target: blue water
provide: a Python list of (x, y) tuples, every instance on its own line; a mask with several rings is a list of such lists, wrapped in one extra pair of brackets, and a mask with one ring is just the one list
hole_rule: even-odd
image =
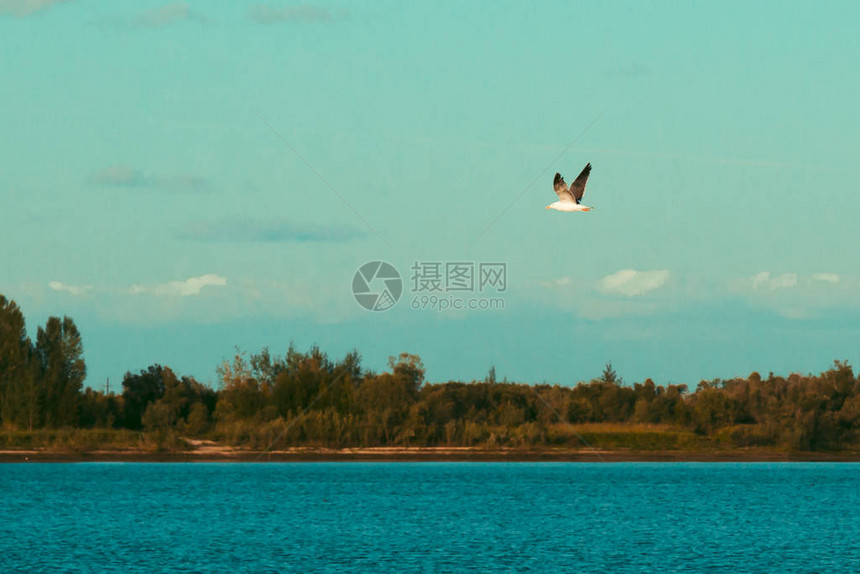
[(29, 464), (0, 464), (0, 570), (12, 572), (312, 572), (491, 571), (506, 572), (860, 572), (860, 464), (767, 464), (369, 463), (223, 464)]

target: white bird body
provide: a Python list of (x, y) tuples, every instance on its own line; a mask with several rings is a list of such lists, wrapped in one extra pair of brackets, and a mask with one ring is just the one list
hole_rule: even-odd
[(548, 209), (552, 209), (564, 212), (589, 211), (593, 208), (581, 204), (577, 204), (573, 202), (567, 201), (557, 201), (545, 207)]
[(585, 191), (587, 180), (591, 170), (591, 165), (589, 162), (569, 188), (560, 173), (556, 173), (553, 186), (555, 192), (558, 196), (559, 200), (545, 207), (551, 209), (564, 212), (586, 212), (593, 209), (580, 203)]

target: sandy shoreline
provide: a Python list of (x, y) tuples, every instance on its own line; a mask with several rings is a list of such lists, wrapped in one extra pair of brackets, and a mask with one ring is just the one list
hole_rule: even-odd
[(212, 444), (201, 444), (187, 451), (159, 452), (136, 450), (100, 450), (85, 452), (34, 450), (0, 450), (0, 463), (41, 462), (240, 462), (367, 461), (391, 462), (402, 461), (498, 462), (562, 462), (782, 462), (795, 461), (860, 462), (860, 452), (821, 453), (811, 452), (787, 452), (756, 450), (739, 450), (700, 452), (670, 451), (640, 451), (572, 449), (527, 450), (523, 449), (484, 449), (469, 447), (392, 447), (336, 449), (318, 448), (298, 448), (268, 451), (257, 451)]

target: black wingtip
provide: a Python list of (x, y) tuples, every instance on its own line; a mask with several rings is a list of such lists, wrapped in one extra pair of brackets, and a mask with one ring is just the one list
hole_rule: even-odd
[(557, 184), (562, 178), (561, 174), (560, 173), (556, 173), (554, 179), (554, 184)]

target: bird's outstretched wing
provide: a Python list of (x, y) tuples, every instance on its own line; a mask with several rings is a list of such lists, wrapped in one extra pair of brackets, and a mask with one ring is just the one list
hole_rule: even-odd
[(586, 185), (591, 169), (591, 164), (588, 163), (570, 187), (569, 193), (574, 197), (577, 204), (580, 202), (584, 194)]
[(553, 185), (555, 193), (558, 195), (560, 201), (577, 203), (576, 199), (569, 189), (562, 176), (556, 172)]

